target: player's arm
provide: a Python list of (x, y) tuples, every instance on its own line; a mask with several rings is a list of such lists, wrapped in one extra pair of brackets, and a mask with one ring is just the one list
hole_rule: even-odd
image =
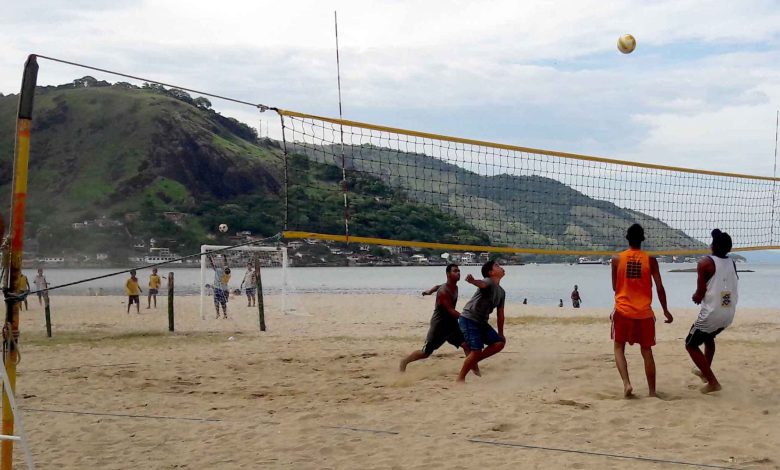
[(447, 294), (444, 290), (439, 290), (437, 294), (437, 303), (445, 308), (446, 311), (455, 318), (459, 318), (460, 314), (455, 308), (455, 306), (453, 305), (451, 296)]
[(700, 304), (706, 293), (707, 283), (714, 273), (714, 263), (710, 257), (703, 257), (697, 264), (697, 288), (692, 297), (692, 301), (696, 304)]
[(611, 260), (612, 284), (613, 291), (616, 291), (618, 270), (620, 259), (619, 255), (613, 255)]
[(650, 257), (650, 263), (651, 273), (656, 286), (657, 294), (664, 313), (665, 319), (666, 317), (665, 323), (672, 323), (673, 319), (672, 315), (668, 310), (665, 290), (662, 282), (659, 268), (657, 260), (655, 257)]
[(432, 295), (433, 293), (438, 291), (440, 287), (440, 285), (435, 285), (429, 289), (422, 292), (423, 297), (424, 296), (428, 295)]
[(505, 318), (504, 307), (502, 306), (497, 308), (497, 321), (498, 333), (501, 337), (506, 342), (504, 331), (504, 324)]
[(471, 284), (479, 288), (479, 289), (483, 289), (487, 287), (489, 285), (483, 280), (476, 279), (470, 274), (469, 273), (466, 277), (466, 281)]

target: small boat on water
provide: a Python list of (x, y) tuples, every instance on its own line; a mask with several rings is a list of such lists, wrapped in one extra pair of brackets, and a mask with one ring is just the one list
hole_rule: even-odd
[(604, 264), (603, 260), (601, 258), (597, 259), (593, 259), (586, 257), (580, 257), (577, 264)]

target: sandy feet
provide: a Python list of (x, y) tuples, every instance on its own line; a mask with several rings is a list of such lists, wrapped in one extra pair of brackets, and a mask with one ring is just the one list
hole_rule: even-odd
[(723, 387), (718, 383), (717, 382), (713, 384), (709, 384), (709, 383), (704, 386), (700, 388), (700, 392), (704, 394), (708, 394), (714, 392), (720, 391)]
[(702, 382), (707, 383), (707, 379), (704, 376), (702, 372), (697, 368), (693, 368), (691, 371), (693, 375), (694, 375), (700, 378)]

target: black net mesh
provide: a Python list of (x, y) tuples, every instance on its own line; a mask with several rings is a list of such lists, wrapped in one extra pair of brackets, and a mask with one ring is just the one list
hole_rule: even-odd
[(642, 166), (588, 157), (581, 157), (412, 132), (283, 112), (283, 126), (288, 162), (288, 230), (438, 243), (474, 244), (553, 252), (568, 250), (583, 252), (611, 251), (624, 245), (625, 229), (634, 222), (644, 225), (646, 236), (645, 248), (650, 250), (684, 252), (706, 249), (711, 229), (717, 228), (731, 233), (736, 248), (777, 246), (780, 242), (779, 206), (775, 196), (777, 183), (774, 179)]

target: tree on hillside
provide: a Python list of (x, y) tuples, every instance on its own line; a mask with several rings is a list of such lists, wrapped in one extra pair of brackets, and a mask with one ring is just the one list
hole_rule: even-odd
[(211, 109), (212, 105), (212, 103), (207, 99), (203, 97), (198, 97), (193, 100), (193, 103), (196, 107), (204, 109)]
[(75, 79), (73, 82), (73, 86), (76, 88), (100, 87), (111, 86), (108, 82), (103, 80), (99, 81), (91, 76), (85, 76), (79, 79)]

